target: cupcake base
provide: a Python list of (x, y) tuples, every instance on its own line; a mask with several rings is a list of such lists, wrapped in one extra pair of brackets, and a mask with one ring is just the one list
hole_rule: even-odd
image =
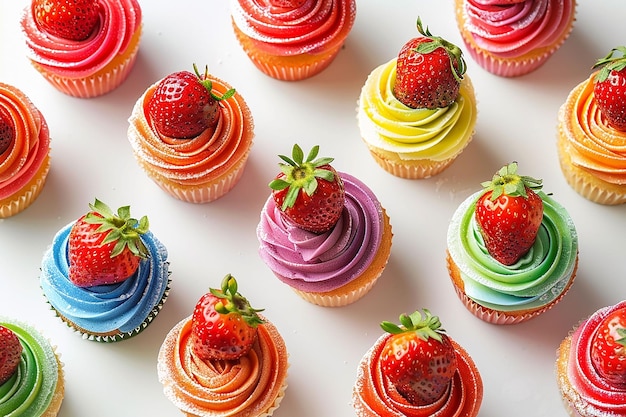
[(571, 159), (570, 146), (567, 142), (566, 135), (563, 131), (563, 123), (560, 121), (557, 143), (557, 151), (560, 167), (566, 181), (576, 192), (585, 198), (593, 202), (604, 205), (620, 205), (626, 203), (626, 185), (622, 185), (609, 183), (598, 178), (591, 173), (573, 164)]
[(249, 150), (244, 153), (239, 161), (233, 165), (225, 172), (217, 177), (213, 180), (202, 184), (188, 185), (181, 184), (164, 177), (154, 171), (147, 162), (135, 153), (135, 157), (138, 163), (150, 178), (164, 191), (173, 197), (182, 201), (198, 204), (208, 203), (216, 200), (224, 196), (236, 186), (243, 174), (249, 155)]
[[(292, 290), (302, 298), (310, 303), (325, 307), (341, 307), (355, 302), (367, 294), (373, 287), (384, 270), (390, 256), (393, 234), (389, 217), (384, 209), (382, 209), (383, 217), (383, 233), (378, 251), (369, 268), (360, 276), (344, 286), (328, 292), (308, 292), (292, 288)], [(285, 277), (281, 280), (287, 280)]]
[[(450, 158), (442, 161), (436, 161), (427, 159), (417, 160), (394, 160), (382, 155), (370, 147), (370, 153), (376, 162), (386, 171), (395, 176), (406, 179), (427, 179), (440, 173), (450, 166), (457, 157)], [(472, 140), (469, 138), (468, 143)]]
[(141, 25), (135, 32), (126, 50), (115, 58), (103, 68), (90, 76), (78, 78), (65, 77), (54, 74), (45, 67), (40, 65), (33, 61), (30, 62), (38, 72), (53, 86), (59, 91), (68, 95), (79, 98), (91, 98), (103, 95), (110, 92), (118, 87), (125, 81), (134, 65), (138, 52), (142, 29)]
[(465, 294), (464, 285), (459, 268), (452, 259), (448, 251), (446, 253), (446, 261), (449, 274), (456, 293), (458, 297), (472, 314), (483, 321), (494, 324), (501, 325), (518, 324), (529, 320), (542, 314), (550, 309), (560, 301), (568, 291), (573, 283), (577, 272), (578, 262), (578, 256), (571, 276), (567, 284), (559, 296), (547, 305), (538, 308), (513, 311), (499, 311), (480, 305)]
[(570, 333), (562, 342), (557, 350), (556, 371), (557, 383), (562, 396), (563, 405), (569, 416), (574, 417), (587, 417), (582, 415), (577, 411), (572, 402), (576, 398), (570, 398), (569, 395), (574, 395), (575, 391), (571, 386), (567, 374), (567, 365), (570, 352), (572, 337)]
[(44, 159), (41, 165), (31, 180), (17, 193), (0, 201), (0, 218), (7, 218), (15, 215), (26, 209), (28, 207), (37, 199), (43, 188), (50, 168), (50, 157), (48, 154)]

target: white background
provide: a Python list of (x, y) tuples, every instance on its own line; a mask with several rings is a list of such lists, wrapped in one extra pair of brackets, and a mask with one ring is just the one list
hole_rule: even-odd
[[(52, 167), (43, 193), (27, 211), (0, 222), (0, 313), (35, 324), (57, 347), (65, 364), (66, 394), (60, 417), (140, 416), (180, 416), (164, 395), (156, 374), (156, 355), (167, 330), (191, 312), (198, 298), (211, 286), (216, 287), (227, 272), (237, 276), (242, 292), (282, 331), (290, 353), (289, 389), (276, 417), (352, 416), (351, 393), (359, 360), (381, 333), (378, 323), (424, 307), (439, 315), (448, 333), (471, 353), (484, 379), (483, 417), (565, 416), (554, 377), (555, 349), (574, 324), (600, 307), (626, 299), (624, 251), (626, 247), (625, 208), (595, 205), (579, 196), (565, 183), (558, 165), (555, 142), (557, 111), (570, 89), (587, 77), (595, 60), (626, 40), (623, 0), (579, 1), (574, 31), (560, 50), (541, 69), (520, 78), (500, 78), (480, 69), (467, 54), (468, 74), (475, 84), (479, 110), (474, 141), (447, 171), (429, 180), (403, 180), (389, 175), (376, 165), (359, 136), (354, 110), (361, 87), (371, 69), (395, 56), (405, 41), (415, 36), (418, 14), (434, 33), (461, 45), (451, 0), (359, 0), (356, 23), (338, 59), (318, 77), (291, 83), (272, 80), (255, 69), (238, 45), (231, 29), (227, 1), (143, 1), (144, 32), (136, 66), (127, 81), (111, 94), (95, 99), (75, 99), (57, 92), (28, 64), (19, 27), (20, 12), (28, 1), (0, 0), (0, 81), (20, 87), (41, 110), (49, 123), (52, 139)], [(459, 203), (500, 167), (511, 160), (518, 160), (521, 173), (544, 179), (545, 189), (568, 209), (579, 231), (580, 259), (578, 278), (567, 296), (553, 310), (525, 324), (507, 327), (487, 324), (472, 316), (457, 299), (444, 266), (448, 220)], [(373, 189), (391, 217), (394, 234), (391, 258), (382, 278), (366, 297), (350, 306), (334, 309), (307, 304), (276, 279), (258, 257), (255, 230), (262, 205), (269, 194), (267, 184), (277, 172), (278, 153), (289, 153), (295, 141), (307, 149), (319, 143), (323, 155), (334, 156), (336, 168), (356, 175)], [(96, 197), (115, 207), (130, 204), (134, 216), (149, 215), (152, 230), (170, 250), (172, 288), (169, 299), (152, 325), (136, 338), (114, 344), (101, 344), (80, 339), (49, 311), (38, 284), (41, 257), (56, 231), (85, 212)], [(256, 137), (247, 168), (239, 185), (224, 198), (204, 206), (176, 201), (157, 188), (137, 166), (126, 137), (127, 119), (135, 101), (149, 85), (173, 71), (190, 70), (194, 62), (232, 84), (248, 103), (254, 115)]]

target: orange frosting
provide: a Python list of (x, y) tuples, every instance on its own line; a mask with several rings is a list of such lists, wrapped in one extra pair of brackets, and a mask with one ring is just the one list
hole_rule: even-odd
[(47, 160), (49, 151), (50, 141), (48, 127), (44, 118), (40, 112), (22, 91), (10, 85), (0, 83), (0, 110), (8, 117), (14, 128), (14, 140), (8, 149), (0, 155), (0, 203), (27, 186)]
[(191, 316), (177, 324), (168, 334), (160, 350), (158, 360), (158, 370), (159, 380), (163, 383), (166, 396), (181, 410), (192, 415), (228, 416), (237, 417), (253, 417), (270, 414), (277, 408), (285, 390), (288, 364), (286, 347), (282, 338), (275, 327), (267, 321), (259, 327), (257, 340), (248, 354), (237, 360), (229, 361), (219, 360), (203, 361), (193, 353), (191, 338)]
[(353, 404), (358, 417), (476, 417), (482, 402), (483, 390), (482, 380), (474, 363), (465, 350), (451, 339), (457, 354), (458, 369), (450, 383), (449, 388), (442, 398), (431, 404), (423, 406), (412, 405), (403, 398), (388, 381), (381, 369), (380, 356), (386, 340), (392, 335), (386, 334), (381, 336), (364, 357), (359, 366), (356, 383), (353, 394)]
[(579, 168), (608, 183), (619, 185), (626, 185), (626, 132), (618, 130), (610, 126), (598, 107), (593, 94), (593, 80), (595, 73), (578, 85), (571, 91), (566, 101), (560, 109), (561, 129), (567, 143), (572, 163)]

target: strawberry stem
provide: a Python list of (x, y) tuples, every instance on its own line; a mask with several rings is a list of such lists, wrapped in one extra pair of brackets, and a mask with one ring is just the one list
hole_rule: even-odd
[(291, 158), (284, 155), (278, 155), (286, 163), (278, 163), (284, 177), (275, 179), (269, 183), (269, 187), (273, 190), (279, 191), (289, 187), (282, 206), (282, 210), (293, 207), (302, 188), (309, 196), (313, 195), (318, 186), (317, 177), (330, 182), (334, 181), (334, 175), (332, 171), (318, 168), (329, 164), (335, 159), (327, 157), (316, 158), (319, 152), (319, 146), (317, 145), (310, 150), (305, 161), (303, 149), (295, 143), (292, 150), (292, 154)]
[(422, 54), (428, 54), (440, 47), (445, 49), (449, 56), (452, 73), (457, 81), (460, 83), (467, 69), (466, 63), (462, 55), (462, 50), (456, 45), (438, 36), (433, 36), (427, 27), (424, 28), (420, 16), (417, 19), (417, 28), (420, 34), (432, 40), (429, 42), (424, 42), (418, 45), (414, 52)]
[(236, 91), (233, 87), (227, 91), (221, 96), (216, 95), (212, 90), (212, 82), (209, 78), (208, 65), (205, 66), (205, 70), (204, 74), (200, 74), (197, 67), (194, 62), (193, 68), (196, 75), (199, 79), (201, 84), (205, 87), (210, 94), (213, 99), (217, 101), (220, 101), (228, 99), (234, 95)]
[[(626, 47), (622, 46), (614, 48), (604, 57), (596, 61), (596, 62), (592, 68), (602, 67), (598, 73), (597, 73), (595, 78), (597, 82), (601, 82), (607, 79), (611, 71), (619, 71), (626, 68)], [(616, 57), (612, 56), (617, 52), (621, 53), (621, 56)]]
[(113, 213), (110, 207), (96, 198), (94, 203), (89, 205), (91, 210), (85, 217), (85, 222), (99, 226), (94, 233), (108, 233), (101, 243), (101, 245), (116, 242), (111, 253), (112, 258), (120, 254), (127, 248), (135, 255), (145, 259), (148, 255), (148, 251), (140, 237), (149, 230), (149, 222), (146, 216), (141, 217), (140, 221), (130, 216), (130, 206), (123, 206), (118, 209), (117, 214)]
[(232, 313), (241, 315), (248, 325), (255, 327), (264, 322), (257, 313), (263, 311), (263, 309), (253, 309), (246, 298), (238, 292), (238, 284), (235, 278), (231, 274), (227, 274), (223, 279), (221, 285), (221, 289), (210, 288), (210, 292), (216, 297), (221, 299), (222, 301), (216, 303), (214, 307), (217, 312), (224, 315)]
[(409, 315), (404, 313), (399, 316), (400, 325), (387, 321), (383, 321), (380, 325), (383, 330), (392, 334), (400, 334), (406, 332), (415, 332), (419, 338), (426, 341), (430, 338), (432, 338), (438, 341), (442, 341), (441, 334), (445, 333), (445, 329), (441, 328), (441, 323), (438, 316), (433, 316), (428, 309), (423, 309), (423, 314), (418, 310)]
[(530, 189), (534, 191), (538, 190), (542, 188), (542, 180), (527, 176), (521, 176), (517, 174), (518, 162), (512, 162), (499, 169), (494, 175), (491, 181), (487, 181), (480, 184), (485, 188), (484, 192), (492, 191), (491, 200), (494, 201), (502, 195), (506, 195), (514, 197), (521, 196), (527, 198), (526, 188)]

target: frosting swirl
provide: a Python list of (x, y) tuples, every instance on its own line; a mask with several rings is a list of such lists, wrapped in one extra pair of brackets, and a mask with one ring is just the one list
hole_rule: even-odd
[(521, 56), (538, 49), (547, 48), (559, 43), (568, 29), (573, 13), (573, 9), (575, 5), (573, 0), (524, 0), (517, 2), (504, 2), (500, 0), (467, 0), (463, 2), (465, 19), (464, 26), (466, 30), (470, 32), (477, 47), (494, 55), (503, 58), (512, 58)]
[(169, 284), (169, 264), (167, 260), (168, 253), (163, 244), (149, 231), (140, 237), (149, 251), (149, 257), (141, 261), (138, 269), (133, 276), (119, 283), (85, 288), (75, 286), (69, 279), (69, 266), (67, 254), (69, 235), (73, 222), (60, 229), (54, 237), (52, 244), (44, 254), (40, 282), (43, 291), (50, 304), (60, 315), (88, 333), (101, 334), (122, 333), (126, 336), (132, 336), (143, 330), (143, 323), (153, 318), (167, 292)]
[(383, 154), (388, 153), (405, 160), (427, 159), (437, 161), (443, 161), (458, 155), (469, 142), (473, 133), (477, 115), (475, 96), (472, 84), (467, 75), (464, 76), (457, 99), (449, 107), (434, 109), (413, 109), (406, 106), (395, 98), (393, 91), (396, 74), (396, 57), (373, 70), (368, 77), (361, 91), (358, 104), (358, 125), (363, 139), (369, 147), (375, 149)]
[(27, 55), (29, 59), (43, 67), (49, 72), (62, 77), (81, 78), (89, 76), (99, 71), (127, 49), (132, 42), (133, 37), (139, 36), (141, 26), (142, 12), (137, 0), (98, 0), (100, 22), (92, 35), (84, 41), (74, 41), (60, 38), (42, 31), (35, 21), (32, 4), (26, 8), (21, 20), (22, 31), (25, 35), (28, 50)]
[(559, 361), (562, 362), (563, 367), (559, 367), (559, 378), (565, 378), (567, 382), (561, 381), (560, 386), (563, 393), (573, 407), (586, 415), (593, 416), (626, 415), (626, 390), (613, 386), (598, 374), (592, 362), (590, 354), (593, 337), (604, 317), (616, 310), (626, 308), (626, 300), (612, 306), (605, 307), (597, 311), (579, 325), (571, 335), (570, 344), (566, 350), (563, 344), (560, 349)]
[(483, 192), (479, 191), (466, 199), (458, 208), (452, 218), (448, 229), (447, 240), (449, 254), (460, 270), (466, 295), (482, 306), (500, 311), (515, 311), (539, 308), (547, 305), (559, 297), (567, 287), (576, 266), (578, 251), (577, 233), (572, 220), (566, 210), (554, 200), (543, 192), (538, 193), (543, 201), (544, 211), (543, 219), (534, 245), (518, 262), (510, 266), (506, 266), (493, 259), (486, 249), (478, 226), (475, 220), (475, 202)]
[(477, 416), (482, 401), (483, 391), (482, 379), (474, 363), (465, 350), (450, 338), (456, 352), (458, 369), (449, 384), (449, 388), (442, 398), (431, 404), (423, 406), (413, 405), (407, 402), (388, 381), (381, 368), (380, 356), (386, 340), (392, 335), (383, 334), (364, 356), (359, 365), (356, 382), (353, 392), (353, 404), (357, 417), (454, 417), (458, 416), (471, 417)]
[(600, 111), (595, 100), (593, 90), (595, 72), (587, 79), (579, 84), (571, 91), (559, 112), (560, 128), (568, 150), (568, 155), (574, 165), (596, 177), (611, 184), (626, 185), (626, 132), (620, 131), (609, 126), (607, 121)]
[[(195, 138), (187, 139), (175, 139), (162, 136), (153, 127), (148, 115), (148, 103), (158, 84), (158, 82), (147, 89), (143, 96), (138, 99), (129, 118), (129, 125), (128, 137), (135, 155), (146, 170), (158, 178), (173, 182), (183, 186), (201, 185), (225, 174), (236, 165), (245, 161), (253, 139), (253, 124), (250, 110), (241, 96), (237, 94), (226, 100), (220, 101), (221, 116), (216, 127), (207, 129)], [(231, 88), (226, 82), (211, 76), (214, 93), (221, 96)]]
[(20, 417), (41, 416), (51, 404), (57, 390), (57, 384), (63, 384), (59, 380), (63, 375), (61, 366), (52, 347), (48, 341), (35, 330), (29, 326), (10, 319), (0, 317), (0, 325), (12, 330), (18, 337), (23, 347), (21, 359), (18, 369), (10, 379), (0, 386), (0, 416)]
[(379, 247), (383, 231), (383, 215), (381, 205), (371, 190), (359, 180), (352, 176), (344, 173), (339, 173), (344, 183), (346, 203), (339, 221), (330, 231), (318, 234), (303, 230), (290, 223), (276, 206), (272, 196), (268, 198), (261, 212), (257, 233), (260, 243), (259, 254), (263, 260), (279, 279), (297, 290), (308, 292), (328, 292), (347, 284), (361, 275), (369, 266), (375, 257)]
[(272, 411), (278, 407), (286, 388), (287, 363), (287, 351), (283, 340), (274, 325), (267, 321), (258, 327), (257, 339), (249, 353), (239, 359), (231, 361), (205, 361), (195, 356), (192, 348), (191, 333), (191, 315), (178, 323), (168, 334), (160, 349), (158, 359), (158, 378), (164, 386), (164, 393), (178, 408), (187, 413), (198, 415), (249, 417), (261, 415), (271, 415)]
[(0, 202), (16, 193), (28, 184), (35, 176), (43, 164), (47, 163), (50, 146), (49, 130), (46, 121), (41, 113), (28, 98), (25, 94), (15, 87), (0, 82), (0, 113), (6, 117), (14, 129), (14, 139), (7, 150), (0, 154)]
[(291, 9), (272, 6), (268, 0), (231, 0), (231, 15), (234, 23), (240, 31), (251, 39), (256, 47), (265, 52), (282, 56), (290, 56), (337, 48), (343, 43), (354, 23), (356, 12), (356, 0), (305, 0), (301, 6)]

